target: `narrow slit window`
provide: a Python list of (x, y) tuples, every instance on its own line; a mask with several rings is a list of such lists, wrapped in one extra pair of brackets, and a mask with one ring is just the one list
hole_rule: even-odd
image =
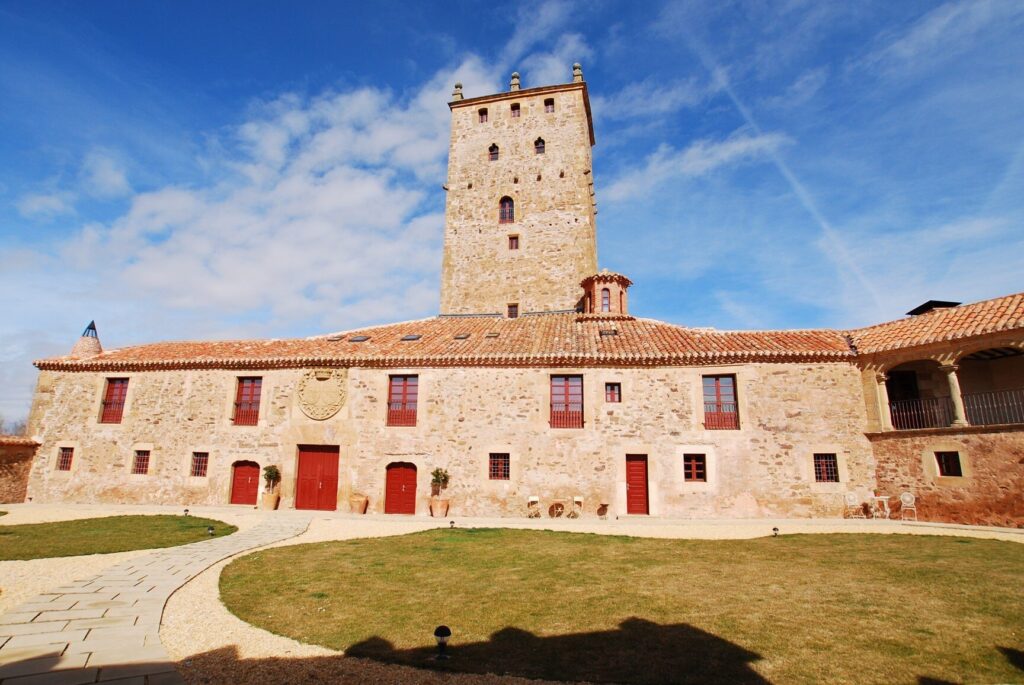
[(520, 104), (518, 103), (512, 103), (511, 106), (511, 118), (519, 118), (521, 113)]
[(489, 161), (497, 161), (499, 158), (499, 148), (496, 144), (492, 144), (488, 149)]
[(192, 456), (190, 474), (191, 477), (206, 477), (208, 468), (209, 454), (205, 452), (193, 452)]
[(549, 98), (544, 100), (544, 109), (545, 113), (553, 113), (555, 110), (555, 103), (553, 98)]
[(610, 303), (611, 299), (610, 294), (610, 289), (604, 287), (601, 292), (601, 312), (610, 312)]
[(486, 123), (488, 120), (488, 111), (485, 107), (478, 110), (478, 123)]
[(70, 471), (72, 466), (74, 450), (70, 447), (61, 447), (59, 450), (57, 464), (57, 470), (62, 471)]
[(545, 142), (542, 138), (538, 138), (534, 144), (535, 150), (535, 154), (545, 154)]

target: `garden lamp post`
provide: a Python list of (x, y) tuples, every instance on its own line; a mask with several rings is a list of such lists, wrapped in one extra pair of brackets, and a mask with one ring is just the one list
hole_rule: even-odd
[(434, 635), (438, 648), (438, 653), (436, 657), (439, 660), (448, 659), (449, 657), (446, 653), (446, 645), (452, 633), (450, 627), (443, 625), (441, 625), (434, 629)]
[(189, 510), (190, 509), (186, 508), (184, 510), (184, 516), (189, 516)]
[(207, 527), (207, 532), (209, 536), (213, 537), (215, 533), (215, 529), (212, 525)]
[(779, 533), (779, 528), (777, 527), (773, 527), (772, 531), (773, 533), (773, 537), (778, 537)]

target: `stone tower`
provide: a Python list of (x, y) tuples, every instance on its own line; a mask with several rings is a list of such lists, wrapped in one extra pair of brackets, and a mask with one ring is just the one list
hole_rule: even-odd
[(518, 74), (513, 74), (509, 92), (464, 99), (458, 83), (449, 106), (452, 117), (447, 186), (446, 222), (441, 295), (441, 314), (500, 314), (504, 316), (576, 309), (581, 300), (581, 280), (597, 271), (594, 189), (592, 171), (593, 126), (586, 83), (577, 63), (571, 83), (520, 90)]

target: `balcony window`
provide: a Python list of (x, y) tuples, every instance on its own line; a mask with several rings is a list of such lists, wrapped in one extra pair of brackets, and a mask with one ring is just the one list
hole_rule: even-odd
[(238, 425), (253, 426), (258, 424), (260, 407), (262, 377), (239, 377), (237, 381), (236, 400), (234, 406), (233, 424)]
[(730, 375), (703, 376), (704, 425), (707, 430), (734, 430), (739, 429), (739, 423), (735, 376)]
[(582, 376), (551, 376), (550, 424), (552, 428), (582, 428), (584, 424), (583, 417), (583, 381)]
[(125, 378), (108, 378), (102, 405), (100, 423), (121, 423), (124, 409), (129, 379)]
[(414, 375), (389, 376), (388, 412), (386, 426), (415, 426), (417, 417), (418, 385), (418, 376)]

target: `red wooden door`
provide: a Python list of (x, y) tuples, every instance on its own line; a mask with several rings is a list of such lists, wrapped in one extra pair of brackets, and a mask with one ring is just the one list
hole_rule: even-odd
[(626, 455), (627, 514), (638, 514), (645, 515), (649, 513), (648, 502), (648, 478), (647, 455)]
[(253, 505), (257, 503), (260, 480), (260, 466), (254, 462), (244, 461), (233, 464), (232, 485), (230, 503), (235, 504), (246, 504)]
[(416, 479), (417, 471), (415, 465), (408, 463), (394, 463), (387, 466), (385, 501), (385, 513), (394, 514), (415, 514), (416, 508)]
[(296, 509), (335, 510), (337, 506), (339, 448), (332, 446), (299, 446), (296, 492)]

